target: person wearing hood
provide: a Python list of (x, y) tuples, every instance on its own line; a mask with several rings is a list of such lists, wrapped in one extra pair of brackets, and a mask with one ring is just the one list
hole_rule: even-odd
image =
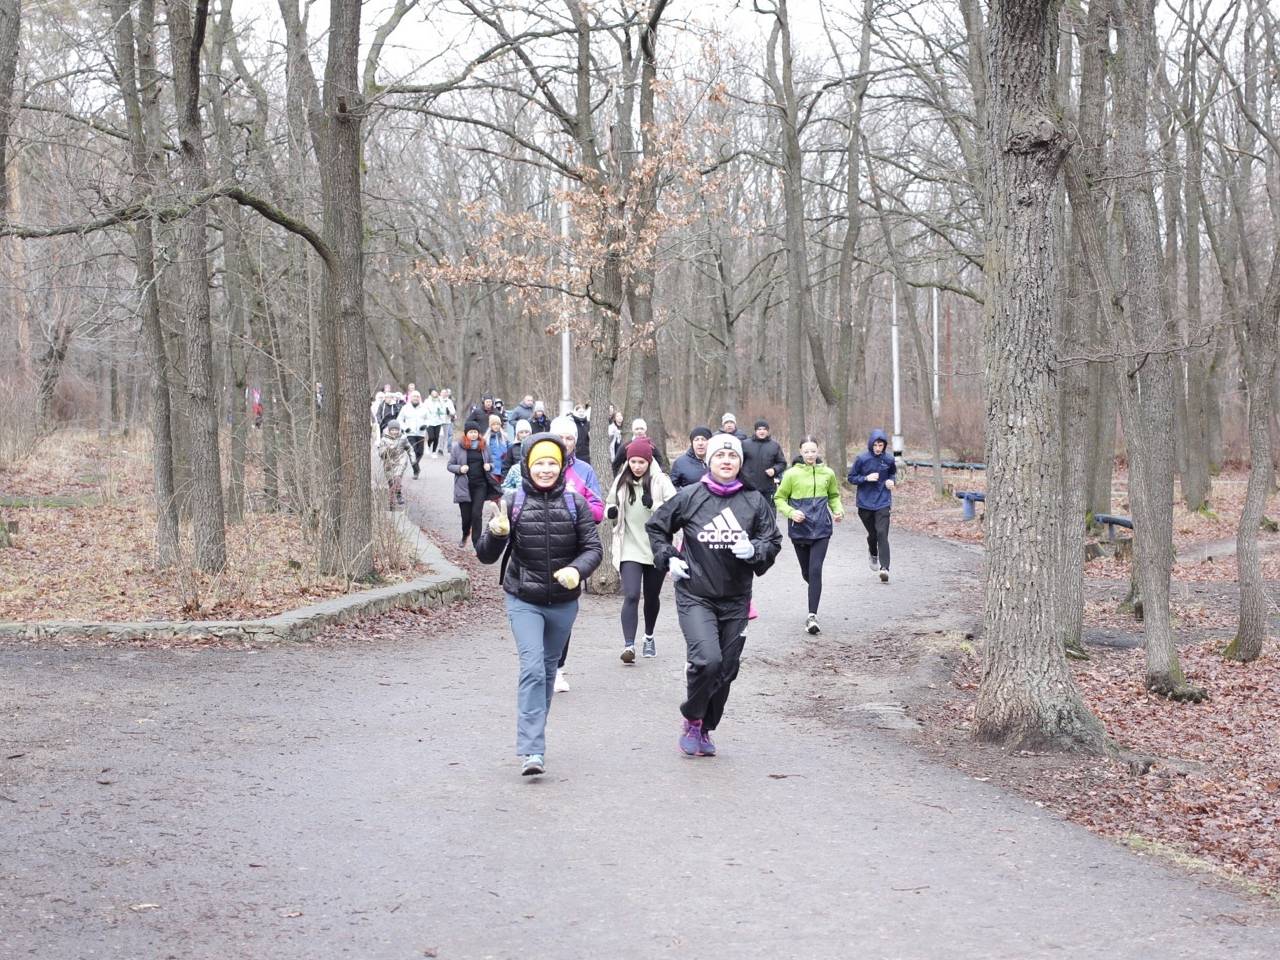
[(551, 422), (546, 412), (544, 401), (539, 401), (534, 402), (532, 415), (529, 419), (532, 429), (535, 434), (547, 432), (551, 432)]
[(488, 565), (502, 559), (500, 578), (508, 620), (514, 637), (520, 664), (517, 697), (516, 753), (521, 759), (521, 775), (532, 777), (546, 772), (546, 723), (553, 696), (558, 661), (576, 618), (582, 581), (601, 564), (603, 553), (598, 531), (584, 500), (565, 486), (566, 451), (558, 438), (548, 434), (530, 436), (521, 463), (521, 489), (505, 495), (476, 545), (477, 559)]
[(762, 418), (755, 422), (753, 435), (742, 441), (743, 453), (742, 479), (765, 496), (771, 504), (783, 471), (787, 469), (787, 462), (781, 447), (771, 436), (768, 422)]
[(722, 416), (720, 432), (734, 436), (741, 442), (746, 440), (747, 436), (738, 429), (736, 416), (731, 412), (727, 412)]
[(532, 427), (528, 420), (522, 419), (516, 422), (514, 430), (515, 440), (507, 449), (503, 455), (501, 467), (504, 478), (503, 483), (504, 489), (516, 489), (518, 485), (519, 469), (523, 458), (522, 445), (532, 434)]
[(405, 503), (402, 492), (402, 478), (412, 459), (410, 441), (402, 435), (401, 425), (398, 420), (392, 420), (387, 424), (376, 446), (376, 450), (384, 472), (388, 490), (388, 510), (393, 510)]
[[(739, 478), (742, 460), (741, 442), (734, 436), (723, 433), (712, 438), (708, 446), (708, 473), (697, 483), (685, 487), (654, 513), (646, 526), (657, 570), (669, 570), (674, 581), (678, 620), (687, 644), (687, 696), (680, 708), (683, 720), (678, 746), (689, 756), (714, 756), (717, 749), (710, 736), (722, 718), (732, 682), (736, 679), (746, 634), (754, 577), (763, 575), (773, 565), (782, 544), (774, 513), (760, 493), (746, 487)], [(677, 532), (684, 531), (683, 552), (677, 552), (672, 541)]]
[[(590, 463), (576, 457), (577, 425), (572, 416), (562, 414), (551, 421), (551, 433), (560, 439), (566, 454), (564, 477), (566, 488), (580, 495), (585, 500), (594, 522), (599, 523), (603, 520), (605, 510), (598, 478)], [(568, 637), (563, 646), (554, 683), (556, 692), (568, 692), (570, 687), (564, 672), (570, 641)]]
[(889, 579), (890, 559), (889, 534), (892, 493), (896, 483), (896, 461), (892, 452), (888, 450), (888, 437), (882, 429), (874, 429), (870, 435), (866, 451), (859, 453), (851, 465), (847, 480), (857, 488), (857, 505), (859, 517), (867, 531), (870, 569), (878, 574), (881, 582), (887, 583)]
[(626, 664), (634, 663), (636, 656), (635, 645), (640, 600), (643, 594), (644, 632), (642, 656), (649, 658), (656, 656), (654, 632), (661, 605), (660, 595), (665, 573), (654, 566), (652, 548), (644, 526), (655, 511), (677, 494), (669, 476), (653, 467), (653, 449), (648, 442), (634, 441), (626, 449), (625, 465), (617, 474), (606, 499), (606, 515), (613, 521), (612, 562), (620, 574), (624, 599), (621, 612), (621, 622), (624, 644), (620, 659)]
[(831, 468), (822, 463), (816, 438), (807, 435), (801, 443), (799, 461), (784, 472), (774, 498), (776, 508), (788, 521), (788, 534), (796, 553), (802, 576), (808, 587), (808, 612), (804, 629), (814, 636), (820, 632), (817, 616), (822, 590), (822, 571), (834, 523), (842, 522), (844, 515), (837, 475)]
[(486, 426), (478, 417), (465, 421), (463, 436), (453, 444), (447, 469), (455, 475), (453, 500), (459, 507), (462, 525), (462, 535), (458, 547), (464, 547), (469, 537), (473, 544), (478, 544), (483, 528), (483, 507), (491, 491), (490, 479), (500, 468), (483, 436)]
[(697, 426), (689, 434), (690, 446), (688, 450), (675, 460), (672, 466), (671, 477), (674, 485), (679, 489), (699, 482), (707, 472), (706, 453), (708, 444), (713, 435), (709, 427)]
[(487, 419), (488, 431), (485, 435), (485, 441), (490, 450), (497, 465), (493, 472), (492, 479), (495, 486), (499, 486), (503, 478), (502, 464), (510, 443), (503, 426), (502, 419), (498, 414), (491, 414)]

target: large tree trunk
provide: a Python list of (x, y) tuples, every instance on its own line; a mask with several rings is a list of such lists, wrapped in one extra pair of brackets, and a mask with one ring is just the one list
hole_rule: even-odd
[[(218, 572), (226, 566), (225, 532), (218, 439), (218, 407), (213, 387), (212, 335), (206, 236), (207, 212), (203, 206), (189, 213), (179, 228), (180, 267), (187, 360), (187, 389), (192, 471), (192, 508), (195, 564), (205, 572)], [(207, 19), (207, 0), (197, 0), (194, 12), (188, 0), (167, 0), (178, 121), (180, 182), (189, 196), (208, 188), (209, 183), (199, 101), (199, 66)]]
[(1124, 230), (1127, 279), (1120, 344), (1119, 395), (1130, 468), (1130, 494), (1133, 510), (1136, 572), (1143, 605), (1147, 688), (1175, 699), (1201, 699), (1204, 692), (1188, 684), (1180, 665), (1171, 624), (1170, 579), (1174, 556), (1172, 535), (1174, 484), (1173, 448), (1169, 441), (1174, 433), (1174, 379), (1170, 349), (1177, 334), (1161, 308), (1161, 270), (1158, 223), (1151, 171), (1156, 164), (1148, 145), (1151, 62), (1155, 34), (1151, 7), (1147, 0), (1116, 0), (1118, 48), (1115, 156), (1120, 211)]
[(1017, 748), (1105, 749), (1105, 733), (1077, 694), (1058, 634), (1061, 506), (1059, 433), (1056, 428), (1055, 325), (1054, 295), (1058, 268), (1052, 220), (1053, 196), (1067, 144), (1050, 93), (1052, 0), (992, 0), (987, 33), (989, 111), (987, 127), (988, 183), (986, 266), (987, 294), (984, 339), (987, 403), (987, 492), (984, 662), (975, 715), (976, 735)]
[[(153, 494), (157, 521), (156, 527), (155, 558), (157, 566), (163, 569), (176, 563), (179, 556), (179, 524), (174, 482), (169, 378), (156, 277), (154, 235), (151, 220), (142, 219), (133, 229), (136, 283), (141, 301), (140, 307), (143, 345), (147, 361), (151, 390), (150, 412), (152, 435)], [(159, 162), (147, 139), (139, 91), (135, 42), (149, 52), (153, 46), (154, 12), (151, 0), (143, 0), (139, 5), (139, 28), (136, 42), (129, 0), (112, 0), (117, 66), (129, 137), (131, 172), (136, 195), (148, 195), (155, 189), (154, 171)]]
[(21, 0), (0, 0), (0, 223), (8, 217), (8, 142), (14, 111), (13, 91), (15, 80), (21, 30)]

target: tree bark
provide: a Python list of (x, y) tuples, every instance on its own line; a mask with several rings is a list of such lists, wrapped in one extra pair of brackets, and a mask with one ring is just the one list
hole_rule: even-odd
[(1053, 65), (1049, 32), (1055, 28), (1051, 0), (992, 0), (986, 36), (988, 59), (986, 314), (984, 329), (987, 406), (986, 460), (988, 465), (984, 656), (975, 717), (976, 735), (1015, 748), (1052, 748), (1097, 751), (1107, 748), (1103, 727), (1084, 705), (1070, 675), (1058, 633), (1061, 501), (1061, 449), (1055, 409), (1057, 385), (1052, 353), (1056, 326), (1053, 299), (1058, 268), (1052, 221), (1053, 196), (1068, 143), (1057, 123), (1050, 82)]
[[(206, 236), (207, 212), (203, 206), (192, 211), (181, 223), (178, 232), (187, 364), (187, 395), (191, 448), (194, 557), (197, 568), (207, 572), (220, 572), (226, 565), (225, 526), (218, 438), (218, 407), (213, 388), (212, 336)], [(190, 196), (208, 188), (209, 182), (200, 112), (199, 66), (207, 19), (207, 0), (197, 0), (194, 11), (189, 0), (167, 0), (168, 18), (178, 119), (180, 185)]]

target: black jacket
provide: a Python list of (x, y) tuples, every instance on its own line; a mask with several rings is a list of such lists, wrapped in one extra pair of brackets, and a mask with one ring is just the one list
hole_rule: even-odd
[(695, 455), (691, 446), (689, 449), (675, 460), (670, 473), (671, 478), (677, 489), (699, 482), (708, 469), (706, 462)]
[(575, 415), (571, 415), (577, 429), (577, 436), (574, 456), (587, 462), (591, 462), (590, 449), (590, 422), (588, 418), (580, 418)]
[[(678, 581), (678, 587), (696, 596), (710, 599), (750, 595), (753, 576), (763, 575), (772, 565), (780, 550), (782, 541), (775, 515), (762, 494), (744, 488), (728, 496), (720, 496), (699, 482), (680, 489), (675, 498), (662, 505), (646, 524), (657, 570), (666, 570), (670, 558), (679, 556), (689, 564), (690, 579)], [(743, 561), (733, 555), (730, 548), (734, 540), (747, 537), (756, 549), (751, 561)], [(671, 543), (675, 531), (685, 530), (683, 552), (678, 554)]]
[[(741, 477), (747, 484), (771, 499), (787, 464), (785, 457), (779, 444), (769, 436), (762, 440), (753, 435), (742, 441), (743, 457)], [(771, 467), (774, 471), (772, 478), (764, 472)]]
[[(543, 605), (563, 603), (578, 598), (581, 588), (567, 590), (554, 579), (554, 572), (566, 566), (574, 566), (584, 580), (600, 565), (603, 554), (598, 532), (589, 507), (581, 497), (574, 493), (576, 519), (566, 505), (563, 478), (547, 491), (537, 490), (529, 476), (528, 465), (524, 464), (521, 471), (525, 497), (518, 517), (513, 519), (511, 534), (505, 537), (493, 536), (486, 524), (475, 550), (481, 563), (493, 564), (510, 549), (501, 575), (502, 589), (526, 602)], [(508, 494), (505, 499), (509, 517), (512, 513), (515, 494)], [(549, 435), (535, 435), (530, 441), (550, 439)]]

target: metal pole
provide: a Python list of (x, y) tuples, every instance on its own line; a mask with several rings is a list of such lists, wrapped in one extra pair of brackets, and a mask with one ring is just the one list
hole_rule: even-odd
[(940, 415), (940, 385), (939, 362), (939, 290), (935, 287), (932, 292), (932, 325), (933, 347), (933, 374), (932, 405), (935, 418)]
[[(561, 397), (558, 411), (562, 415), (570, 413), (573, 408), (571, 396), (572, 389), (571, 370), (572, 347), (570, 330), (567, 321), (568, 307), (567, 298), (563, 305), (566, 318), (562, 324), (561, 339)], [(561, 221), (560, 225), (565, 264), (568, 265), (569, 207), (568, 200), (561, 201)]]
[(893, 424), (892, 449), (895, 457), (901, 457), (903, 450), (903, 443), (901, 422), (899, 329), (897, 315), (897, 301), (896, 276), (891, 281), (891, 335), (893, 402)]

